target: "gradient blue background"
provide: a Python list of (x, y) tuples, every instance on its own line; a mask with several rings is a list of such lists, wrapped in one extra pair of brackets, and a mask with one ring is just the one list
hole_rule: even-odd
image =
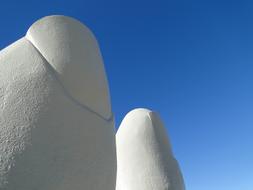
[(233, 1), (215, 0), (201, 1), (139, 0), (117, 1), (109, 0), (105, 1), (89, 0), (79, 1), (53, 0), (35, 1), (10, 1), (0, 1), (0, 45), (1, 49), (23, 36), (30, 25), (41, 17), (52, 14), (62, 14), (72, 16), (80, 20), (90, 27), (97, 37), (102, 51), (110, 85), (113, 109), (115, 113), (117, 126), (127, 112), (136, 107), (146, 107), (158, 111), (162, 117), (168, 129), (175, 154), (182, 168), (187, 190), (253, 190), (253, 184), (253, 73), (253, 8), (252, 1)]

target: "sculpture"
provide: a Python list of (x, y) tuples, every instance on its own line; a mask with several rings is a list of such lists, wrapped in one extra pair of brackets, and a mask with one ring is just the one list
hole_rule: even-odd
[(117, 186), (116, 190), (138, 190), (142, 189), (149, 190), (183, 190), (184, 186), (183, 181), (177, 162), (174, 158), (172, 152), (166, 133), (161, 120), (156, 113), (146, 109), (135, 109), (126, 115), (121, 124), (116, 135), (117, 153)]
[[(25, 36), (0, 52), (0, 190), (81, 190), (85, 189), (92, 190), (115, 190), (117, 165), (114, 122), (110, 102), (110, 97), (106, 77), (100, 52), (95, 38), (88, 28), (75, 19), (63, 16), (48, 16), (34, 23), (30, 28)], [(179, 190), (183, 189), (181, 178), (178, 174), (179, 170), (175, 165), (176, 176), (172, 173), (164, 174), (166, 184), (166, 179), (173, 179), (171, 184), (177, 184), (179, 180), (181, 185), (175, 186), (167, 185), (155, 186), (151, 189), (164, 190)], [(119, 156), (124, 148), (120, 147), (123, 139), (119, 140), (124, 134), (119, 133), (116, 140), (119, 145)], [(162, 141), (160, 144), (162, 149), (158, 151), (165, 158), (168, 154), (163, 155), (163, 151), (168, 147), (163, 148)], [(119, 173), (125, 158), (119, 157)], [(122, 185), (127, 174), (118, 176)], [(150, 176), (143, 181), (151, 180), (151, 184), (157, 185)], [(118, 190), (132, 189), (121, 186)], [(130, 132), (133, 126), (127, 126)], [(141, 186), (142, 182), (137, 186), (133, 190)], [(166, 165), (167, 160), (162, 164)]]

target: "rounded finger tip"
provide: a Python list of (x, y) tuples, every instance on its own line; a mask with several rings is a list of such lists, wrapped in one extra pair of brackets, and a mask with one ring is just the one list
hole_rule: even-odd
[(100, 115), (105, 119), (109, 119), (111, 115), (110, 97), (108, 84), (102, 58), (98, 44), (93, 34), (84, 24), (73, 18), (60, 15), (51, 15), (43, 18), (37, 21), (31, 26), (27, 32), (26, 37), (36, 48), (45, 59), (56, 74), (66, 91), (74, 100)]

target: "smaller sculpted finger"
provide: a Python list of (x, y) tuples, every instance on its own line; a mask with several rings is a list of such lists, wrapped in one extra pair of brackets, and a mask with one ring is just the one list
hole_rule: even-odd
[(116, 135), (117, 153), (117, 163), (118, 167), (117, 172), (117, 190), (138, 190), (142, 189), (149, 190), (184, 190), (184, 185), (182, 176), (178, 165), (173, 155), (167, 135), (166, 131), (160, 118), (156, 113), (146, 109), (135, 109), (126, 115), (122, 122)]

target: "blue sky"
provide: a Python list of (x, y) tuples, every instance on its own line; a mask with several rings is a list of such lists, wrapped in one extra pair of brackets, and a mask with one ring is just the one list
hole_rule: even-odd
[(81, 1), (72, 0), (17, 1), (0, 1), (0, 49), (22, 37), (30, 25), (41, 17), (52, 14), (62, 14), (75, 17), (90, 27), (98, 39), (104, 59), (110, 85), (113, 109), (116, 116), (117, 127), (127, 112), (136, 107), (146, 107), (158, 111), (162, 117), (168, 130), (175, 154), (181, 166), (185, 180), (187, 190), (253, 190), (253, 184), (253, 84), (253, 4), (249, 1), (240, 0), (236, 1), (213, 0), (199, 1), (144, 0), (112, 1), (85, 0)]

